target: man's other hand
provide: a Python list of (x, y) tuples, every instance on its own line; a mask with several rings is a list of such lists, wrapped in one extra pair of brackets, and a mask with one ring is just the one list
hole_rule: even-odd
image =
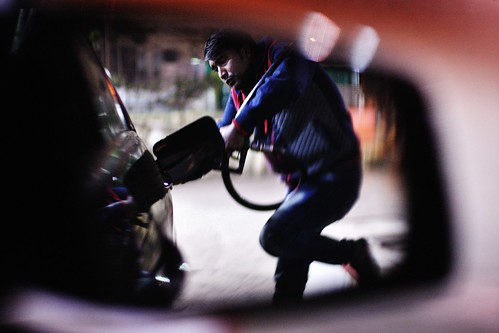
[(243, 147), (245, 141), (245, 137), (241, 134), (239, 132), (233, 123), (229, 124), (220, 128), (220, 132), (223, 138), (225, 143), (225, 147), (227, 151), (240, 151)]

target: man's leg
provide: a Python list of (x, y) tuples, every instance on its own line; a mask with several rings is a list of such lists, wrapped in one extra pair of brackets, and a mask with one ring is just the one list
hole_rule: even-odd
[(278, 260), (274, 277), (275, 283), (275, 291), (273, 297), (273, 304), (284, 304), (294, 302), (298, 302), (302, 300), (304, 291), (308, 278), (308, 274), (310, 262), (302, 259), (293, 259), (279, 258)]
[[(320, 235), (323, 228), (344, 216), (349, 210), (357, 198), (360, 181), (359, 174), (347, 172), (343, 174), (328, 174), (303, 182), (288, 195), (283, 203), (276, 211), (263, 228), (260, 237), (260, 242), (263, 248), (270, 254), (279, 258), (275, 274), (276, 288), (275, 300), (279, 301), (286, 298), (293, 299), (301, 299), (308, 277), (308, 271), (310, 263), (315, 260), (331, 264), (338, 264), (355, 263), (351, 260), (361, 256), (356, 255), (358, 246), (362, 242), (350, 240), (337, 240)], [(357, 260), (355, 269), (375, 266), (367, 267), (364, 263), (368, 257), (363, 255), (362, 261)], [(361, 254), (365, 253), (367, 248), (363, 245)]]

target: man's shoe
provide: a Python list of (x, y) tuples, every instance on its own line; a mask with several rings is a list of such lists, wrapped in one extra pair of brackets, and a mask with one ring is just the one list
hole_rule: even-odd
[(359, 287), (371, 287), (379, 282), (380, 276), (380, 269), (378, 265), (374, 259), (370, 251), (368, 242), (362, 238), (354, 242), (355, 250), (350, 263), (346, 266), (350, 266), (354, 270), (356, 274), (350, 274), (356, 277)]

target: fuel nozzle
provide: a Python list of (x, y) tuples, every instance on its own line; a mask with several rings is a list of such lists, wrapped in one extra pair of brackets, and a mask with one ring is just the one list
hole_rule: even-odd
[(241, 149), (237, 151), (233, 151), (229, 153), (228, 160), (228, 170), (232, 173), (242, 174), (244, 167), (248, 151), (250, 148), (250, 142), (249, 138), (246, 138), (244, 143)]

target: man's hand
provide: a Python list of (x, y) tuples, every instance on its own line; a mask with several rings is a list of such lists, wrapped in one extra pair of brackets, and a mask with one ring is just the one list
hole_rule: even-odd
[(245, 137), (239, 133), (234, 124), (233, 125), (232, 123), (228, 125), (220, 128), (220, 132), (224, 140), (226, 150), (230, 151), (239, 151), (243, 148), (245, 140)]

